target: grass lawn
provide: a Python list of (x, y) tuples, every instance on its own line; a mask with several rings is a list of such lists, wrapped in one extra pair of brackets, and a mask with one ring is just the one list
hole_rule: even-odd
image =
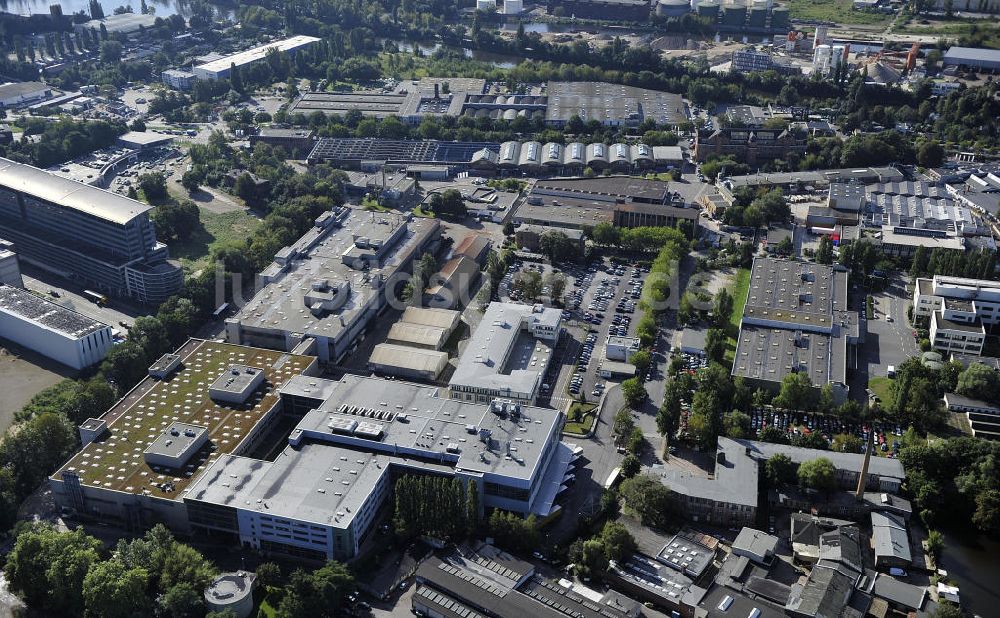
[(875, 25), (887, 24), (892, 17), (888, 15), (853, 10), (853, 0), (790, 0), (785, 4), (789, 8), (791, 19), (828, 21), (840, 24)]
[(200, 226), (184, 241), (174, 241), (169, 243), (171, 256), (181, 262), (188, 274), (208, 266), (210, 251), (217, 245), (242, 241), (249, 237), (261, 223), (260, 219), (245, 211), (235, 211), (224, 213), (215, 213), (203, 208), (199, 208)]
[(869, 378), (868, 386), (879, 398), (884, 406), (887, 404), (891, 397), (890, 389), (891, 389), (892, 380), (883, 376)]
[(737, 273), (732, 289), (732, 293), (734, 300), (734, 305), (729, 323), (726, 328), (727, 342), (727, 346), (725, 358), (728, 363), (732, 363), (735, 358), (736, 344), (745, 305), (747, 301), (750, 283), (750, 270), (742, 267)]
[[(568, 419), (563, 430), (564, 432), (578, 434), (585, 434), (589, 432), (593, 422), (594, 412), (596, 405), (589, 403), (574, 402), (569, 409)], [(575, 421), (571, 420), (579, 410), (580, 414), (580, 421)]]
[(378, 201), (373, 199), (365, 199), (360, 202), (362, 206), (365, 210), (383, 212), (388, 212), (390, 209), (378, 203)]
[(418, 205), (413, 211), (414, 216), (418, 217), (431, 218), (435, 218), (436, 214), (432, 211), (423, 209), (422, 205)]
[(282, 589), (272, 587), (267, 589), (266, 593), (259, 605), (259, 611), (257, 615), (269, 618), (274, 618), (277, 614), (277, 608), (280, 604), (283, 594)]

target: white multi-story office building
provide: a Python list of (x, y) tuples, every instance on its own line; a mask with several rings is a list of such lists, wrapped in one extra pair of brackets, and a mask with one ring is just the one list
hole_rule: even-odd
[(21, 289), (0, 284), (0, 337), (14, 342), (74, 369), (79, 370), (97, 363), (104, 359), (113, 345), (112, 331), (111, 327)]
[(511, 303), (491, 303), (459, 359), (457, 367), (449, 384), (450, 397), (464, 401), (487, 403), (496, 398), (510, 399), (533, 405), (542, 390), (543, 379), (552, 355), (552, 349), (561, 334), (561, 312), (557, 309)]
[(183, 272), (179, 264), (170, 260), (167, 246), (156, 240), (154, 225), (150, 219), (151, 207), (135, 200), (6, 159), (0, 159), (0, 237), (14, 242), (22, 259), (113, 296), (131, 297), (142, 302), (156, 304), (178, 292), (183, 284)]
[(981, 355), (988, 328), (992, 329), (1000, 320), (1000, 282), (936, 275), (932, 278), (918, 278), (914, 287), (913, 310), (914, 318), (929, 318), (931, 342), (934, 348), (955, 353)]

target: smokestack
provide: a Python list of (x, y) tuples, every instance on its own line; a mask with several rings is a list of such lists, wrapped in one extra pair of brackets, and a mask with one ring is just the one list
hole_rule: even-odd
[(862, 468), (859, 477), (855, 497), (860, 502), (863, 498), (867, 483), (867, 479), (871, 456), (872, 451), (874, 448), (873, 431), (869, 430), (868, 441)]
[(439, 84), (435, 82), (434, 87), (434, 99), (437, 100), (440, 98), (439, 93)]

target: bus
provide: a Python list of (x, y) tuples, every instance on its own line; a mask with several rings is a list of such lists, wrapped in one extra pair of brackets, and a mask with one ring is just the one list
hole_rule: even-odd
[(107, 296), (103, 294), (90, 290), (84, 290), (82, 295), (99, 306), (103, 306), (107, 304), (108, 300)]
[(620, 478), (621, 472), (621, 467), (617, 467), (612, 470), (604, 484), (605, 490), (610, 489), (616, 485)]

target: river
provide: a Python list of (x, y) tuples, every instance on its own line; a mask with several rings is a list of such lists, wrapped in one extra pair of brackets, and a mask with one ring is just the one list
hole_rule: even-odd
[[(49, 7), (52, 3), (61, 5), (64, 16), (82, 11), (89, 15), (89, 0), (0, 0), (0, 9), (12, 13), (18, 14), (49, 13)], [(161, 17), (165, 17), (178, 13), (184, 15), (188, 14), (186, 3), (182, 0), (147, 0), (147, 5), (156, 9), (155, 14)], [(136, 13), (140, 10), (141, 0), (99, 0), (106, 16), (112, 15), (116, 7), (123, 6), (131, 6)]]
[(943, 556), (943, 567), (959, 586), (962, 605), (968, 612), (982, 617), (997, 616), (1000, 603), (1000, 541), (963, 537), (953, 533), (943, 532), (945, 544)]

